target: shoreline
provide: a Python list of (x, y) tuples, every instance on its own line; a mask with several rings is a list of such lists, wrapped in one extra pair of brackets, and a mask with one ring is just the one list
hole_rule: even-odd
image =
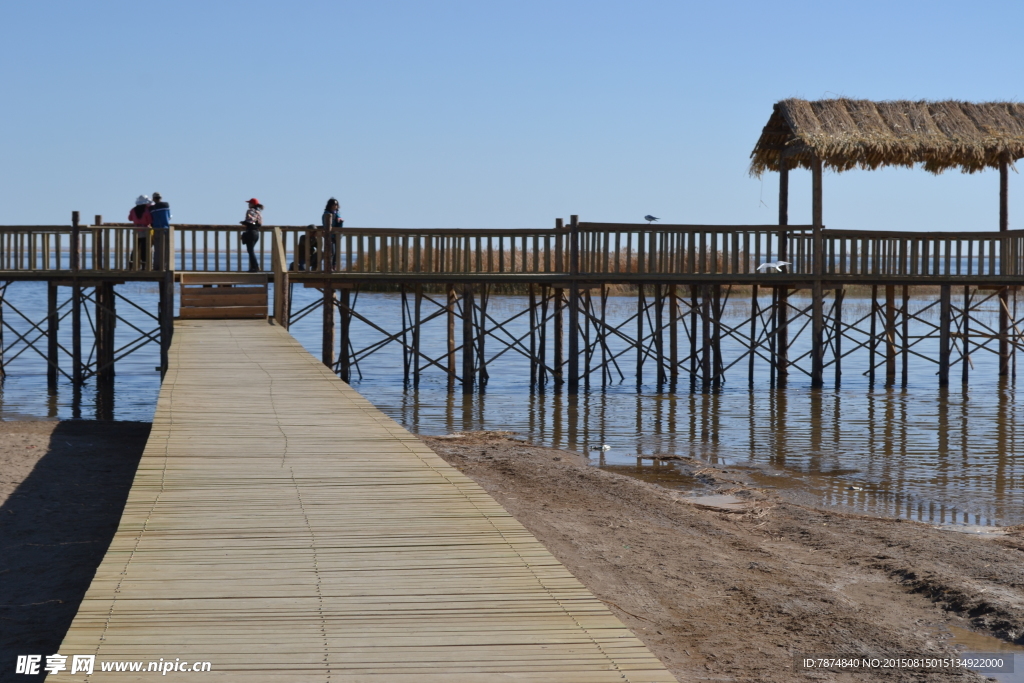
[[(533, 445), (506, 432), (475, 432), (461, 435), (419, 436), (439, 455), (482, 486), (624, 622), (680, 680), (784, 681), (795, 680), (865, 680), (860, 673), (794, 672), (796, 654), (954, 655), (953, 643), (969, 632), (998, 637), (1004, 645), (1024, 640), (1024, 527), (1005, 527), (1003, 535), (956, 533), (927, 524), (809, 506), (737, 478), (736, 472), (697, 461), (687, 462), (708, 492), (730, 497), (711, 501), (590, 465), (582, 454)], [(0, 568), (5, 591), (0, 610), (0, 655), (5, 661), (25, 652), (55, 652), (113, 535), (149, 431), (148, 423), (16, 421), (0, 423)], [(891, 670), (886, 681), (945, 680), (953, 675)], [(969, 671), (956, 680), (985, 680)]]

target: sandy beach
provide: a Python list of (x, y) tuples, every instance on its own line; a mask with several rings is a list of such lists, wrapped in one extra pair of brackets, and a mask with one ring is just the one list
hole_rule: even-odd
[[(549, 548), (590, 590), (608, 605), (682, 681), (895, 680), (985, 680), (976, 674), (951, 675), (905, 670), (876, 675), (793, 671), (795, 654), (952, 655), (954, 638), (979, 633), (977, 642), (993, 646), (1024, 639), (1024, 528), (980, 536), (951, 532), (912, 522), (866, 517), (788, 501), (779, 492), (755, 487), (736, 472), (682, 459), (676, 466), (696, 473), (710, 489), (738, 501), (722, 509), (700, 504), (676, 491), (591, 466), (578, 454), (531, 445), (507, 433), (476, 433), (423, 438), (437, 453), (480, 484)], [(0, 623), (0, 660), (7, 662), (19, 653), (56, 651), (114, 531), (150, 427), (142, 423), (81, 422), (0, 422)]]

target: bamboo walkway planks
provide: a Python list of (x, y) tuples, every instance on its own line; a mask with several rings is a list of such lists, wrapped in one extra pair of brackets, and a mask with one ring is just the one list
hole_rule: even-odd
[(188, 678), (256, 681), (399, 682), (528, 681), (598, 683), (602, 681), (658, 682), (675, 680), (637, 638), (486, 493), (336, 377), (281, 328), (259, 321), (179, 321), (149, 440), (117, 532), (59, 652), (63, 655), (96, 654), (94, 675), (59, 673), (53, 680), (156, 680), (160, 673), (100, 672), (104, 661), (175, 661), (211, 661), (212, 672), (190, 674)]

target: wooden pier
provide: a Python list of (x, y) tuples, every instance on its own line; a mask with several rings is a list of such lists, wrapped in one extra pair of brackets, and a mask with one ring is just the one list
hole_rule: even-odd
[(161, 673), (102, 673), (101, 662), (122, 661), (212, 663), (208, 677), (245, 681), (407, 681), (415, 683), (510, 680), (592, 683), (603, 681), (653, 682), (675, 680), (628, 629), (483, 490), (333, 375), (280, 327), (263, 321), (203, 321), (179, 321), (152, 429), (116, 535), (58, 652), (96, 656), (95, 674), (62, 677), (84, 681), (162, 681)]
[[(355, 379), (369, 356), (388, 345), (401, 346), (405, 381), (415, 387), (424, 373), (443, 373), (451, 391), (475, 392), (487, 385), (491, 360), (508, 352), (528, 359), (532, 386), (573, 392), (627, 380), (675, 390), (713, 390), (738, 377), (753, 385), (755, 374), (766, 369), (772, 383), (781, 386), (795, 376), (817, 388), (851, 370), (887, 384), (906, 383), (914, 363), (943, 384), (969, 380), (973, 354), (996, 354), (1000, 376), (1015, 376), (1017, 351), (1024, 350), (1024, 312), (1016, 300), (1024, 278), (1024, 231), (922, 233), (866, 230), (832, 230), (820, 225), (788, 225), (787, 202), (780, 202), (779, 225), (743, 226), (613, 224), (555, 220), (552, 228), (513, 230), (318, 229), (302, 226), (266, 228), (257, 250), (273, 295), (268, 313), (284, 327), (313, 314), (322, 319), (321, 361), (347, 381)], [(50, 283), (47, 317), (34, 321), (0, 296), (0, 363), (30, 347), (45, 360), (51, 388), (64, 376), (76, 385), (95, 377), (98, 383), (111, 381), (116, 361), (149, 341), (160, 344), (165, 369), (175, 313), (175, 282), (246, 279), (247, 262), (237, 226), (179, 225), (152, 240), (166, 240), (164, 263), (139, 262), (129, 225), (78, 225), (77, 213), (71, 226), (0, 226), (0, 282), (43, 281)], [(131, 281), (152, 282), (161, 292), (152, 330), (136, 329), (131, 341), (115, 340), (119, 300), (133, 306), (115, 287)], [(384, 290), (400, 293), (400, 310), (376, 319), (358, 305), (361, 294)], [(605, 313), (612, 287), (634, 298), (636, 312), (625, 322), (611, 323)], [(446, 325), (447, 348), (429, 353), (420, 342), (425, 324)], [(521, 294), (522, 309), (502, 320), (488, 303), (505, 292)], [(859, 318), (843, 311), (851, 287), (870, 294), (870, 314)], [(723, 319), (725, 306), (740, 297), (749, 302), (749, 315), (739, 322)], [(292, 305), (295, 286), (320, 290), (315, 304)], [(792, 262), (784, 272), (757, 272), (759, 264), (778, 259)], [(71, 317), (70, 344), (56, 343), (64, 317)], [(193, 285), (185, 301), (190, 316), (201, 294)], [(740, 357), (724, 358), (725, 343), (742, 348)], [(361, 339), (356, 329), (374, 330), (375, 339)], [(526, 321), (525, 332), (511, 334), (510, 325)], [(245, 294), (246, 300), (265, 302), (265, 295)], [(916, 294), (922, 286), (934, 290), (926, 298)], [(856, 367), (847, 357), (861, 351)], [(985, 317), (996, 307), (997, 323)], [(924, 326), (911, 336), (910, 324)]]

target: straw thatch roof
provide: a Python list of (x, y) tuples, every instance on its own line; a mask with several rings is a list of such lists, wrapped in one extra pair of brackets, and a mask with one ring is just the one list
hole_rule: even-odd
[(1011, 164), (1024, 156), (1024, 104), (1007, 102), (973, 103), (954, 101), (875, 101), (838, 98), (811, 102), (799, 99), (788, 99), (778, 102), (752, 153), (751, 174), (759, 177), (765, 170), (778, 171), (785, 151), (785, 166), (809, 168), (814, 154), (821, 158), (825, 167), (841, 172), (855, 168), (874, 169), (883, 166), (913, 166), (921, 162), (926, 170), (937, 174), (954, 167), (970, 173), (998, 166), (1003, 158)]

